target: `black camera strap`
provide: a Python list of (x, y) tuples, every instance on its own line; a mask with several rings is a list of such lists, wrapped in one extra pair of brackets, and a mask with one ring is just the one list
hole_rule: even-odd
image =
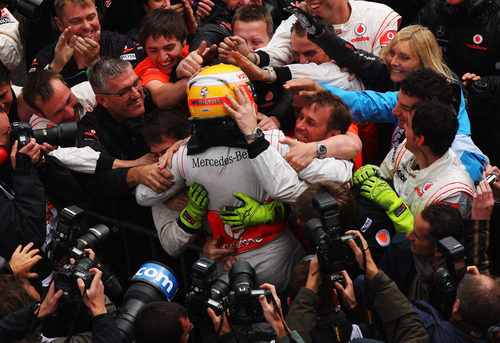
[[(371, 337), (375, 337), (375, 328), (373, 314), (372, 306), (370, 297), (368, 295), (369, 288), (368, 287), (368, 280), (365, 274), (364, 281), (365, 292), (364, 292), (366, 316), (369, 327), (369, 330)], [(362, 248), (363, 262), (363, 269), (366, 274), (366, 252), (365, 248)]]
[(69, 343), (71, 338), (73, 335), (73, 331), (83, 303), (83, 297), (86, 296), (87, 289), (85, 286), (81, 301), (79, 302), (69, 329), (68, 331), (68, 335), (65, 340), (64, 343)]

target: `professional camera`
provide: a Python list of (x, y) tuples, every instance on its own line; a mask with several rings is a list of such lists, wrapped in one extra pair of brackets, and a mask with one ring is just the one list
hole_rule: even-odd
[(56, 290), (62, 289), (64, 291), (64, 295), (68, 296), (79, 297), (80, 293), (77, 282), (77, 278), (81, 278), (85, 284), (85, 288), (89, 287), (93, 279), (93, 275), (89, 270), (94, 267), (99, 269), (102, 273), (101, 281), (102, 281), (107, 295), (112, 298), (117, 298), (122, 292), (122, 288), (115, 274), (108, 266), (101, 264), (96, 257), (93, 261), (89, 258), (88, 254), (74, 246), (71, 251), (71, 257), (75, 259), (75, 264), (67, 263), (54, 273), (54, 277)]
[(191, 284), (185, 298), (187, 311), (190, 319), (196, 327), (213, 328), (212, 323), (207, 313), (207, 308), (211, 308), (219, 316), (224, 313), (223, 299), (228, 293), (230, 288), (227, 273), (222, 274), (218, 279), (215, 279), (216, 266), (213, 260), (203, 257), (194, 263), (191, 269)]
[(77, 123), (75, 122), (62, 123), (58, 126), (44, 129), (33, 130), (29, 123), (21, 122), (14, 122), (11, 124), (12, 136), (13, 141), (18, 139), (18, 150), (25, 146), (30, 142), (30, 138), (34, 138), (40, 144), (46, 142), (54, 146), (71, 147), (75, 145), (75, 136), (77, 129)]
[(268, 302), (275, 300), (268, 290), (260, 289), (254, 289), (255, 281), (255, 271), (251, 265), (245, 261), (237, 261), (231, 268), (229, 272), (229, 279), (232, 289), (227, 296), (227, 300), (231, 322), (236, 325), (247, 325), (256, 322), (265, 321), (260, 303), (258, 299), (260, 295), (265, 295)]
[[(109, 238), (111, 231), (106, 225), (98, 224), (93, 227), (89, 227), (88, 219), (84, 214), (84, 210), (77, 206), (73, 205), (62, 209), (59, 213), (59, 218), (57, 226), (55, 230), (52, 234), (52, 238), (48, 248), (49, 257), (55, 267), (58, 267), (62, 257), (66, 257), (70, 254), (73, 247), (83, 250), (87, 248), (95, 249), (99, 243)], [(88, 227), (85, 233), (78, 238), (78, 235), (85, 231), (85, 227)]]
[(5, 0), (1, 1), (8, 6), (9, 11), (13, 12), (17, 10), (24, 16), (31, 18), (37, 18), (39, 15), (39, 8), (43, 0)]
[(335, 199), (329, 193), (323, 193), (313, 197), (312, 201), (314, 207), (321, 215), (321, 219), (315, 218), (308, 220), (305, 235), (309, 243), (313, 246), (318, 257), (319, 264), (322, 272), (328, 275), (347, 269), (350, 266), (355, 266), (355, 261), (354, 254), (348, 245), (349, 239), (353, 239), (359, 247), (362, 243), (357, 235), (342, 235), (345, 231), (340, 228), (339, 219), (338, 205)]
[(442, 267), (435, 270), (432, 276), (432, 287), (442, 293), (455, 296), (458, 284), (462, 279), (466, 272), (465, 250), (463, 245), (451, 236), (448, 236), (438, 241), (438, 250), (445, 256), (447, 265), (446, 268)]
[(159, 301), (172, 300), (178, 289), (178, 283), (173, 273), (169, 268), (158, 262), (145, 262), (131, 279), (131, 284), (124, 296), (124, 301), (115, 318), (115, 322), (120, 332), (123, 342), (133, 342), (135, 337), (134, 334), (134, 323), (137, 315), (142, 307), (152, 302)]

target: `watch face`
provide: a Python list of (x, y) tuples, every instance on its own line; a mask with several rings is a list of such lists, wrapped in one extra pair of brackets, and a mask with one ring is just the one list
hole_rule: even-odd
[(318, 154), (321, 156), (325, 155), (327, 151), (327, 149), (325, 145), (321, 143), (319, 143), (318, 146)]

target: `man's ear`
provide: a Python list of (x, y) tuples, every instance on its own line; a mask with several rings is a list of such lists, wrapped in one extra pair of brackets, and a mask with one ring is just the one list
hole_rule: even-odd
[(97, 103), (102, 105), (105, 108), (107, 108), (107, 104), (106, 99), (102, 94), (98, 94), (94, 95), (96, 96), (96, 101)]
[(463, 319), (460, 313), (460, 305), (461, 307), (460, 299), (457, 298), (455, 302), (452, 307), (452, 312), (451, 314), (452, 318), (456, 319), (457, 320), (461, 320)]
[(56, 24), (58, 28), (61, 32), (64, 32), (65, 28), (65, 27), (62, 21), (56, 16), (54, 18)]
[(417, 139), (417, 146), (421, 147), (422, 146), (425, 144), (425, 137), (423, 136), (419, 136)]

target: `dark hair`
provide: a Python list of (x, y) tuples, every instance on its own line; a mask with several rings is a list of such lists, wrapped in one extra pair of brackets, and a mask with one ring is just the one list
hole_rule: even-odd
[(146, 49), (145, 43), (148, 38), (151, 37), (155, 39), (162, 36), (166, 38), (174, 38), (182, 43), (186, 40), (188, 33), (185, 23), (181, 15), (173, 10), (161, 9), (157, 9), (146, 14), (141, 20), (139, 28), (139, 43)]
[(428, 68), (426, 68), (410, 73), (401, 83), (400, 89), (405, 95), (418, 98), (421, 100), (430, 100), (434, 99), (446, 104), (451, 104), (453, 100), (453, 88), (444, 75), (440, 74), (433, 70)]
[(35, 302), (36, 300), (28, 292), (26, 288), (29, 284), (28, 280), (21, 276), (17, 275), (0, 275), (0, 318), (1, 318), (22, 308)]
[[(306, 29), (303, 27), (301, 23), (297, 20), (292, 26), (290, 30), (291, 33), (295, 32), (296, 36), (301, 37), (305, 37), (307, 33)], [(333, 31), (333, 26), (330, 24), (324, 19), (318, 16), (314, 16), (315, 19), (317, 23), (321, 25), (325, 30)]]
[(331, 105), (332, 109), (327, 125), (327, 130), (338, 130), (342, 133), (345, 133), (351, 124), (352, 122), (352, 116), (346, 104), (337, 96), (327, 91), (320, 91), (315, 94), (311, 97), (306, 100), (305, 106), (308, 107), (314, 104), (323, 107), (327, 107)]
[(460, 283), (457, 290), (457, 297), (460, 301), (459, 313), (463, 318), (465, 322), (483, 333), (491, 326), (500, 323), (500, 280), (486, 275), (472, 275), (474, 276), (465, 277)]
[(179, 318), (187, 318), (187, 312), (181, 305), (171, 302), (152, 302), (142, 308), (137, 315), (134, 325), (134, 330), (136, 341), (138, 343), (175, 342), (179, 342), (184, 330)]
[(430, 228), (425, 238), (427, 239), (432, 247), (436, 247), (439, 240), (446, 237), (451, 236), (455, 238), (458, 242), (463, 242), (464, 221), (459, 211), (451, 205), (443, 204), (431, 204), (423, 209), (420, 213), (422, 218), (429, 224)]
[(1, 84), (5, 83), (10, 84), (11, 80), (10, 71), (1, 61), (0, 63), (0, 84)]
[(266, 7), (254, 4), (250, 4), (237, 9), (232, 19), (232, 25), (233, 29), (236, 21), (249, 22), (260, 21), (264, 21), (266, 25), (266, 31), (269, 37), (272, 37), (274, 32), (273, 27), (273, 21), (270, 13)]
[(64, 82), (60, 74), (50, 69), (44, 70), (37, 70), (28, 74), (26, 85), (23, 89), (23, 96), (26, 103), (33, 108), (42, 113), (42, 112), (35, 102), (39, 96), (43, 103), (44, 102), (49, 100), (53, 96), (54, 92), (53, 88), (51, 84), (51, 80), (56, 79), (60, 80)]
[(416, 136), (424, 136), (424, 145), (428, 147), (435, 156), (443, 156), (450, 147), (455, 138), (458, 127), (458, 120), (452, 108), (448, 105), (436, 100), (421, 100), (412, 106), (411, 111), (412, 130)]
[(310, 219), (320, 217), (320, 213), (312, 206), (312, 198), (318, 194), (329, 193), (337, 201), (339, 210), (339, 216), (341, 224), (346, 223), (354, 217), (356, 209), (356, 203), (353, 195), (349, 191), (344, 184), (332, 181), (319, 181), (309, 186), (297, 199), (295, 205), (292, 210), (294, 216), (299, 219), (306, 222)]
[(95, 5), (95, 1), (93, 0), (55, 0), (53, 5), (56, 13), (56, 16), (60, 19), (62, 19), (63, 12), (64, 6), (68, 3), (69, 3), (80, 6), (85, 7), (89, 5)]
[(158, 109), (151, 112), (144, 121), (142, 130), (145, 141), (148, 145), (162, 142), (165, 136), (167, 137), (179, 140), (186, 138), (191, 132), (191, 125), (186, 114), (176, 107), (174, 107), (164, 110)]

